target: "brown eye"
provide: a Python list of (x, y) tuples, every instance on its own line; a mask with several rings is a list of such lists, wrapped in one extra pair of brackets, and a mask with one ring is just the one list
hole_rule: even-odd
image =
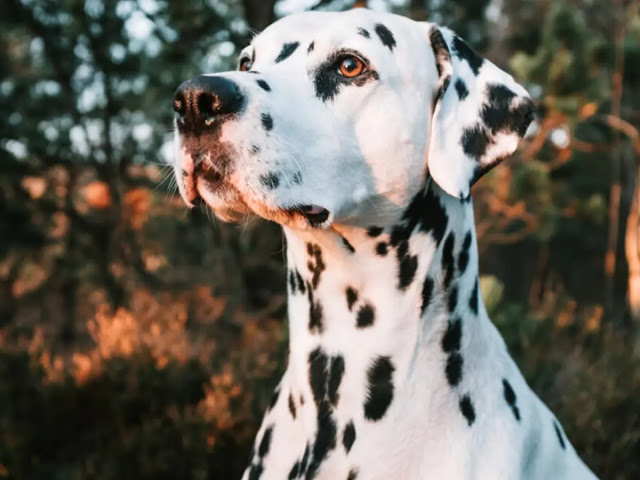
[(343, 76), (348, 78), (352, 78), (364, 73), (365, 67), (362, 61), (357, 58), (352, 56), (343, 58), (339, 65), (339, 74)]
[(240, 60), (238, 69), (244, 72), (249, 71), (252, 65), (252, 60), (248, 57), (246, 57)]

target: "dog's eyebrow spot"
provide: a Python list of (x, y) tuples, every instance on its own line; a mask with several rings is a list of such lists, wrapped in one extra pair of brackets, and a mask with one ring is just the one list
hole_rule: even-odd
[(284, 44), (278, 56), (274, 62), (279, 63), (285, 60), (295, 52), (299, 45), (299, 42), (293, 42)]
[(308, 49), (308, 53), (312, 52), (314, 49), (314, 41), (313, 41), (309, 44)]
[(470, 46), (459, 37), (455, 36), (453, 40), (453, 46), (454, 54), (461, 60), (465, 60), (475, 75), (477, 76), (480, 69), (484, 61), (484, 59), (477, 54)]
[(259, 79), (258, 81), (257, 79), (257, 84), (264, 90), (268, 92), (272, 91), (271, 90), (271, 89), (267, 82), (261, 79)]
[(280, 179), (278, 174), (274, 172), (269, 172), (269, 173), (261, 176), (260, 179), (261, 183), (270, 190), (272, 190), (278, 187), (280, 183)]
[(262, 114), (261, 117), (261, 121), (264, 128), (268, 131), (272, 130), (273, 126), (273, 120), (270, 114)]
[(381, 24), (377, 24), (375, 27), (376, 32), (383, 44), (389, 48), (391, 52), (396, 45), (395, 38), (391, 32), (388, 28)]
[(455, 82), (455, 88), (458, 95), (459, 100), (462, 101), (468, 96), (469, 92), (464, 81), (462, 79), (458, 78)]
[(358, 34), (366, 38), (370, 38), (370, 34), (369, 31), (363, 28), (358, 28)]

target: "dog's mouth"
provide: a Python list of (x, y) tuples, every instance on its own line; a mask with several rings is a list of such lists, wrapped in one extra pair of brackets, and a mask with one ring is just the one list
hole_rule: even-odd
[(294, 215), (300, 215), (306, 219), (311, 227), (320, 228), (330, 218), (330, 212), (326, 208), (316, 205), (300, 205), (287, 210)]

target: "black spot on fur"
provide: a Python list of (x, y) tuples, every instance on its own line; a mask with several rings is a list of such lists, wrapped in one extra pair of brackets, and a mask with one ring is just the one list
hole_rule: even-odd
[(336, 445), (337, 429), (336, 423), (326, 402), (320, 404), (318, 408), (317, 419), (318, 425), (315, 439), (312, 451), (312, 455), (305, 479), (310, 480), (316, 477), (322, 463), (328, 455), (330, 451), (334, 449)]
[(310, 259), (307, 265), (309, 270), (312, 274), (312, 285), (315, 290), (317, 288), (320, 281), (322, 272), (326, 269), (322, 256), (322, 252), (319, 245), (307, 243), (307, 251), (310, 257)]
[(251, 148), (251, 152), (255, 154), (259, 154), (261, 152), (261, 148), (259, 146), (255, 145), (254, 144)]
[(367, 303), (360, 308), (357, 314), (357, 328), (364, 328), (373, 325), (375, 317), (375, 311), (373, 306)]
[(317, 301), (315, 301), (311, 284), (307, 283), (307, 292), (309, 303), (309, 322), (308, 327), (311, 333), (322, 333), (323, 329), (323, 309), (322, 305)]
[(487, 148), (492, 142), (487, 132), (482, 126), (477, 124), (474, 127), (465, 129), (461, 139), (463, 150), (466, 154), (473, 157), (479, 162), (485, 153)]
[(460, 409), (463, 415), (467, 420), (469, 427), (474, 423), (476, 417), (474, 408), (471, 400), (469, 395), (464, 395), (461, 399), (459, 403)]
[(356, 290), (349, 286), (346, 290), (346, 293), (347, 305), (350, 312), (358, 298), (358, 294)]
[(399, 288), (404, 291), (413, 281), (418, 265), (417, 256), (411, 255), (407, 255), (400, 260), (399, 273)]
[(450, 284), (455, 272), (455, 267), (453, 253), (455, 240), (455, 236), (453, 232), (450, 232), (447, 237), (444, 244), (442, 252), (441, 263), (441, 268), (443, 272), (444, 276), (443, 283), (443, 287), (446, 289)]
[(381, 24), (377, 24), (375, 27), (375, 31), (378, 36), (384, 45), (388, 47), (391, 52), (396, 45), (395, 38), (391, 32), (388, 28)]
[(473, 73), (477, 76), (481, 67), (483, 63), (484, 59), (478, 55), (476, 53), (471, 47), (458, 36), (454, 36), (453, 43), (453, 52), (459, 59), (467, 62)]
[(355, 480), (357, 479), (358, 471), (354, 469), (351, 469), (348, 475), (347, 480)]
[(461, 276), (468, 266), (470, 249), (472, 238), (471, 231), (468, 231), (465, 236), (460, 253), (458, 259), (458, 269)]
[(365, 419), (375, 421), (379, 420), (384, 416), (392, 401), (393, 397), (394, 388), (392, 380), (393, 373), (395, 369), (389, 357), (381, 356), (374, 360), (367, 372), (368, 382), (368, 394), (364, 406)]
[(377, 255), (382, 256), (386, 256), (388, 252), (388, 247), (387, 243), (383, 242), (379, 242), (376, 246), (376, 251)]
[(443, 336), (442, 341), (442, 347), (445, 352), (450, 353), (454, 352), (459, 350), (461, 345), (462, 327), (460, 318), (456, 318), (448, 322), (447, 328)]
[(468, 96), (469, 92), (465, 83), (461, 78), (456, 79), (456, 80), (454, 85), (458, 96), (459, 100), (462, 101)]
[(367, 29), (362, 28), (358, 28), (358, 34), (366, 38), (370, 38), (370, 34)]
[(471, 294), (469, 301), (469, 307), (472, 312), (476, 315), (478, 314), (479, 306), (479, 282), (477, 278)]
[(502, 380), (503, 383), (504, 397), (508, 405), (510, 406), (517, 421), (520, 421), (520, 415), (519, 410), (516, 404), (517, 398), (514, 391), (509, 382), (505, 379)]
[(383, 229), (382, 227), (374, 226), (370, 226), (367, 230), (367, 235), (371, 237), (377, 237), (383, 233)]
[(448, 296), (448, 311), (452, 314), (455, 310), (457, 305), (458, 299), (458, 287), (455, 285), (453, 285), (450, 290)]
[(272, 91), (271, 90), (271, 89), (267, 82), (261, 79), (259, 79), (258, 81), (257, 79), (257, 84), (264, 90), (268, 92)]
[(273, 430), (274, 426), (270, 425), (265, 431), (259, 446), (258, 453), (259, 457), (265, 457), (268, 453), (270, 448)]
[(254, 464), (253, 466), (252, 464), (249, 474), (249, 480), (259, 480), (261, 476), (263, 469), (263, 468), (262, 464)]
[(308, 53), (312, 52), (313, 51), (315, 46), (314, 41), (313, 41), (309, 44), (308, 49)]
[(345, 366), (343, 357), (339, 355), (338, 356), (332, 357), (328, 383), (328, 397), (330, 402), (333, 406), (337, 406), (339, 395), (338, 391), (344, 374)]
[(427, 189), (415, 195), (403, 216), (404, 225), (400, 228), (396, 228), (392, 233), (391, 243), (394, 244), (402, 238), (408, 238), (416, 227), (419, 225), (421, 231), (432, 235), (437, 245), (441, 242), (447, 227), (448, 219), (446, 211), (437, 196), (433, 193), (433, 189), (427, 188)]
[(296, 417), (296, 407), (294, 401), (293, 396), (290, 392), (289, 396), (288, 401), (289, 410), (294, 420)]
[(328, 356), (319, 346), (309, 354), (308, 362), (309, 364), (309, 382), (316, 405), (318, 405), (323, 401), (327, 395), (328, 371)]
[(356, 434), (355, 427), (351, 420), (345, 427), (343, 434), (343, 444), (346, 451), (348, 454), (351, 449), (356, 438)]
[(270, 114), (262, 114), (261, 117), (261, 121), (264, 128), (268, 131), (272, 130), (273, 126), (273, 120)]
[(292, 43), (288, 43), (284, 44), (278, 56), (274, 62), (278, 63), (283, 61), (293, 54), (298, 47), (299, 46), (299, 42), (290, 42)]
[(453, 387), (457, 386), (460, 382), (462, 378), (462, 373), (463, 359), (461, 355), (457, 352), (453, 352), (448, 355), (445, 370), (446, 375), (448, 383)]
[(430, 303), (434, 287), (434, 280), (427, 276), (424, 281), (422, 291), (422, 297), (421, 314), (422, 316)]
[(309, 444), (306, 444), (302, 459), (300, 462), (300, 474), (303, 474), (307, 469), (310, 451), (310, 447)]
[(351, 253), (355, 253), (355, 249), (351, 243), (344, 237), (342, 237), (342, 240), (343, 244), (347, 249)]
[(563, 436), (562, 430), (560, 426), (556, 420), (554, 420), (553, 423), (554, 428), (561, 447), (564, 450), (566, 450), (566, 445)]
[(280, 179), (278, 174), (273, 172), (263, 175), (261, 175), (260, 180), (263, 185), (270, 190), (272, 190), (278, 187), (280, 183)]
[(301, 184), (303, 179), (302, 174), (301, 172), (297, 172), (293, 174), (293, 182), (296, 184)]
[(288, 476), (288, 480), (295, 480), (298, 478), (300, 471), (300, 462), (296, 461), (298, 462), (295, 462)]

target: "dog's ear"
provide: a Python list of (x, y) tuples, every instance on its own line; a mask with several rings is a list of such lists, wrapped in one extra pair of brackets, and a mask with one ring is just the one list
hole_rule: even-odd
[(446, 28), (440, 28), (432, 24), (426, 24), (429, 42), (435, 58), (438, 81), (434, 90), (433, 109), (427, 154), (429, 172), (436, 183), (449, 194), (461, 198), (466, 198), (476, 180), (503, 159), (513, 153), (534, 117), (534, 106), (527, 92), (508, 74), (474, 52), (462, 39)]

